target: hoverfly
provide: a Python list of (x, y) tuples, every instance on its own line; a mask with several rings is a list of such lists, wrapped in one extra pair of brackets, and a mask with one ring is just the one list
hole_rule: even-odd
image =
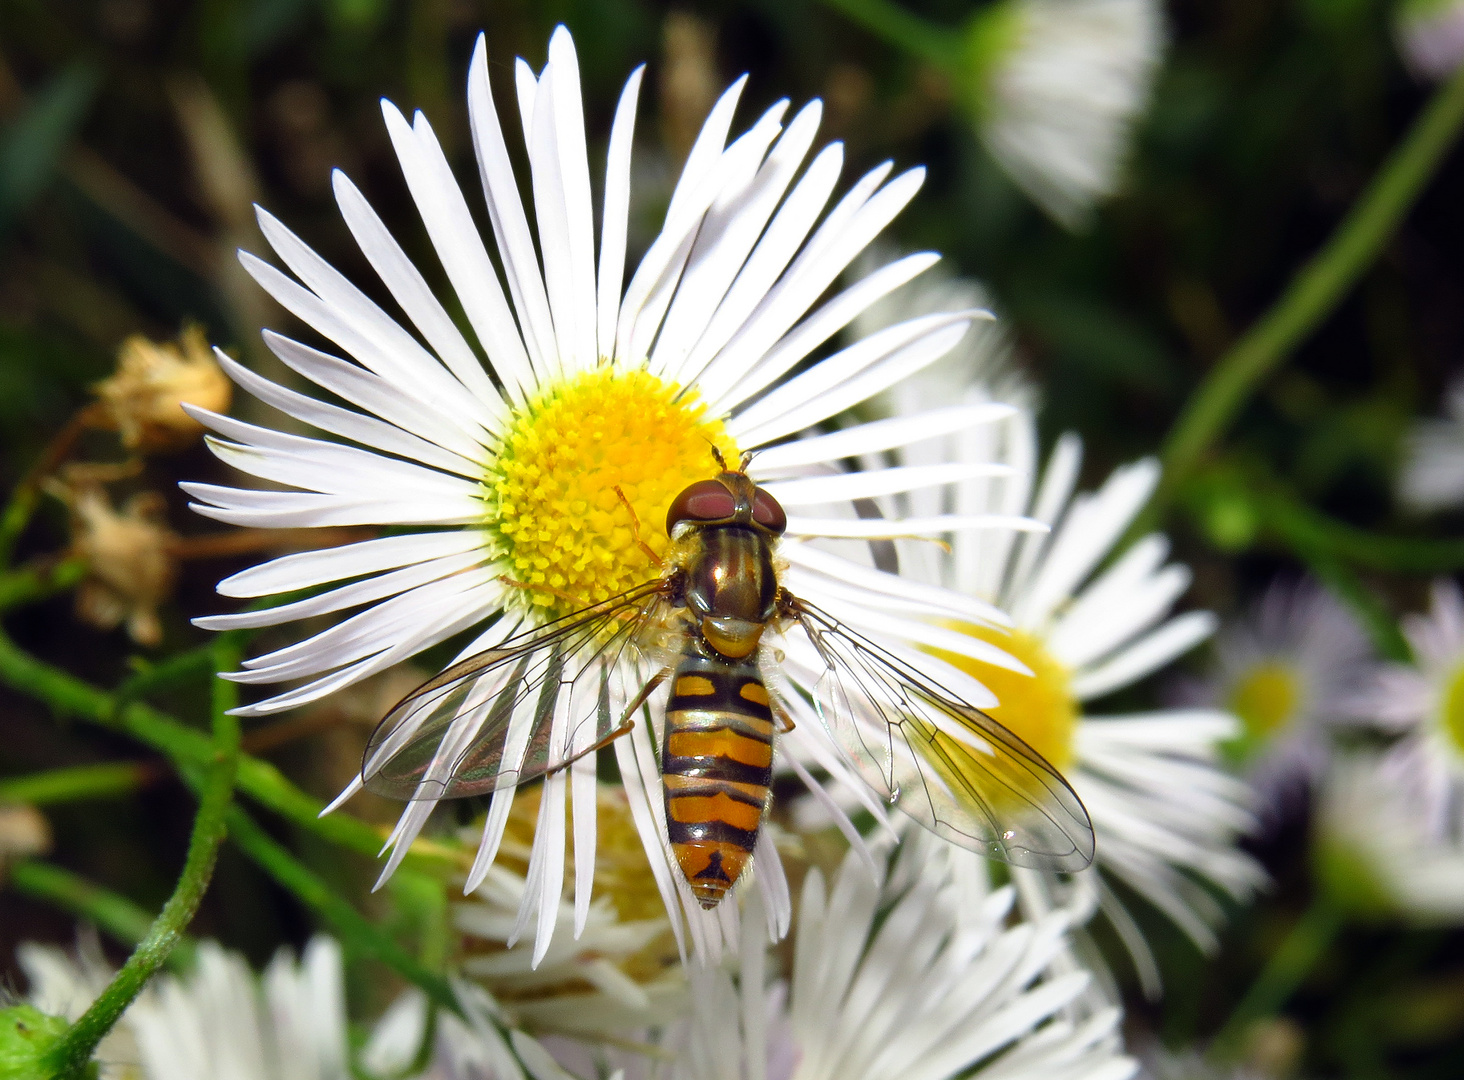
[[(378, 724), (363, 759), (362, 782), (375, 793), (403, 799), (463, 797), (511, 787), (557, 772), (628, 732), (660, 686), (669, 680), (660, 750), (668, 839), (693, 893), (704, 908), (716, 907), (749, 861), (771, 795), (774, 725), (790, 730), (793, 721), (767, 687), (763, 671), (786, 658), (763, 640), (767, 628), (804, 635), (816, 668), (815, 705), (818, 716), (859, 773), (886, 800), (947, 840), (1012, 864), (1074, 872), (1090, 864), (1095, 842), (1088, 815), (1073, 790), (1052, 766), (1001, 724), (922, 674), (915, 666), (791, 593), (779, 583), (775, 549), (788, 519), (775, 497), (748, 478), (748, 457), (732, 470), (713, 449), (721, 473), (687, 487), (672, 504), (665, 525), (671, 541), (659, 576), (611, 599), (521, 633), (452, 666), (408, 695)], [(610, 703), (629, 699), (617, 717)]]

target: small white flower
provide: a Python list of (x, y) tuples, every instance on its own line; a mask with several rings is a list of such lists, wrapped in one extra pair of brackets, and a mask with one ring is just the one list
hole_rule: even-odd
[(1415, 74), (1424, 79), (1443, 80), (1449, 77), (1464, 58), (1464, 4), (1457, 0), (1402, 0), (1395, 9), (1395, 33), (1404, 59)]
[(1084, 224), (1094, 203), (1116, 191), (1134, 121), (1146, 106), (1163, 47), (1164, 30), (1160, 5), (1154, 0), (1001, 0), (977, 15), (967, 30), (968, 61), (976, 75), (972, 101), (983, 142), (1016, 182), (1054, 218), (1071, 229)]
[[(1417, 420), (1406, 441), (1406, 457), (1399, 479), (1398, 495), (1403, 504), (1419, 511), (1431, 511), (1464, 505), (1464, 378), (1451, 384), (1445, 397), (1446, 418)], [(1464, 32), (1464, 4), (1460, 4), (1460, 27)]]
[(1387, 753), (1388, 766), (1399, 782), (1419, 794), (1424, 823), (1432, 835), (1464, 837), (1464, 598), (1455, 582), (1443, 578), (1433, 584), (1430, 615), (1411, 614), (1403, 619), (1401, 628), (1413, 651), (1412, 664), (1390, 663), (1379, 668), (1370, 686), (1355, 698), (1353, 711), (1405, 736)]
[(1337, 758), (1323, 785), (1315, 822), (1317, 874), (1332, 901), (1357, 917), (1374, 919), (1397, 917), (1418, 925), (1457, 925), (1464, 921), (1464, 837), (1441, 835), (1428, 826), (1426, 800), (1410, 775), (1399, 771), (1387, 757), (1368, 754)]
[[(183, 976), (165, 975), (144, 989), (97, 1051), (104, 1075), (126, 1076), (132, 1068), (149, 1080), (348, 1080), (346, 1017), (340, 948), (331, 938), (314, 937), (299, 962), (286, 950), (281, 950), (261, 977), (256, 977), (243, 957), (207, 940), (198, 944), (195, 968)], [(113, 975), (95, 950), (83, 949), (76, 959), (57, 948), (26, 943), (18, 947), (17, 956), (31, 983), (31, 1000), (43, 1009), (75, 1020), (107, 985)]]
[[(770, 983), (765, 939), (758, 933), (743, 934), (739, 978), (712, 967), (693, 971), (695, 1015), (670, 1033), (667, 1046), (679, 1052), (671, 1071), (676, 1080), (882, 1080), (938, 1080), (958, 1076), (989, 1080), (1127, 1080), (1138, 1066), (1121, 1052), (1118, 1010), (1088, 1002), (1090, 976), (1082, 971), (1057, 971), (1065, 951), (1067, 919), (1062, 915), (1009, 925), (1014, 896), (1010, 886), (985, 896), (969, 891), (953, 864), (978, 858), (910, 828), (890, 870), (872, 876), (866, 863), (851, 850), (829, 888), (816, 868), (805, 879), (795, 932), (790, 983)], [(747, 915), (758, 919), (755, 900)]]
[(528, 885), (521, 871), (531, 857), (534, 791), (517, 800), (499, 859), (473, 893), (450, 904), (450, 919), (458, 934), (459, 950), (451, 962), (452, 969), (486, 988), (517, 1026), (541, 1036), (555, 1034), (593, 1041), (603, 1035), (662, 1024), (685, 1009), (687, 985), (670, 922), (631, 817), (629, 803), (622, 788), (599, 785), (595, 877), (596, 895), (582, 933), (573, 938), (574, 908), (561, 901), (558, 931), (543, 958), (535, 964), (533, 947), (517, 944), (518, 912)]
[[(805, 547), (808, 537), (869, 537), (872, 528), (849, 509), (860, 496), (953, 482), (990, 466), (831, 475), (846, 458), (1000, 418), (999, 407), (956, 409), (790, 443), (790, 438), (874, 396), (941, 358), (983, 313), (964, 311), (906, 320), (789, 376), (870, 304), (936, 263), (930, 252), (899, 259), (812, 307), (919, 189), (924, 171), (875, 167), (830, 208), (844, 156), (838, 143), (810, 156), (822, 107), (815, 100), (784, 124), (788, 102), (774, 104), (741, 136), (727, 142), (744, 79), (719, 98), (692, 148), (658, 235), (623, 289), (634, 116), (642, 71), (628, 79), (610, 135), (598, 253), (576, 52), (566, 29), (554, 31), (543, 71), (516, 64), (518, 115), (530, 163), (537, 248), (491, 94), (482, 38), (469, 69), (469, 115), (502, 281), (428, 121), (383, 103), (388, 132), (437, 256), (477, 340), (475, 349), (354, 185), (337, 172), (334, 191), (348, 228), (408, 323), (389, 315), (265, 211), (260, 229), (295, 278), (246, 253), (243, 263), (272, 297), (354, 359), (354, 363), (268, 332), (266, 342), (287, 365), (355, 410), (274, 385), (221, 355), (226, 372), (259, 399), (342, 442), (288, 434), (196, 409), (221, 460), (291, 491), (185, 484), (204, 516), (253, 527), (385, 526), (397, 534), (327, 550), (286, 556), (225, 579), (222, 594), (244, 598), (331, 587), (272, 609), (199, 619), (206, 628), (263, 627), (361, 609), (332, 627), (245, 663), (231, 678), (245, 684), (293, 683), (293, 688), (238, 711), (263, 717), (317, 700), (471, 628), (480, 631), (464, 657), (652, 579), (668, 504), (689, 483), (712, 476), (711, 446), (730, 461), (759, 448), (753, 474), (790, 512), (782, 554), (797, 592), (855, 627), (879, 635), (892, 610), (927, 614), (942, 609), (888, 574), (847, 595), (855, 564)], [(536, 956), (549, 948), (564, 885), (566, 829), (578, 839), (574, 930), (585, 930), (593, 865), (595, 758), (591, 753), (547, 778), (519, 924), (536, 926)], [(668, 851), (652, 735), (643, 724), (614, 747), (667, 907), (685, 906), (697, 946), (712, 935)], [(398, 866), (438, 801), (445, 773), (488, 718), (472, 696), (445, 728), (437, 753), (390, 839), (383, 880)], [(604, 676), (609, 714), (619, 716), (650, 673), (638, 659), (603, 660), (587, 646), (586, 671)], [(468, 889), (481, 883), (497, 852), (514, 791), (495, 790)], [(564, 760), (596, 726), (578, 714), (599, 701), (552, 709), (551, 753)], [(1014, 524), (1006, 519), (940, 517), (887, 523), (892, 531), (936, 535)], [(531, 701), (510, 716), (498, 769), (516, 774), (536, 712)], [(782, 875), (770, 845), (762, 844), (758, 880)], [(959, 690), (978, 704), (990, 695), (969, 679)], [(971, 648), (1002, 663), (988, 645)]]
[[(1014, 466), (1009, 477), (967, 481), (948, 492), (912, 493), (891, 514), (1023, 512), (1053, 527), (1050, 535), (957, 536), (950, 551), (915, 541), (898, 541), (901, 570), (1010, 612), (1015, 628), (951, 624), (1020, 658), (1036, 677), (971, 664), (968, 669), (995, 693), (1000, 705), (987, 710), (1066, 776), (1091, 815), (1097, 840), (1096, 865), (1154, 904), (1204, 950), (1213, 950), (1223, 909), (1200, 879), (1242, 902), (1265, 880), (1260, 865), (1236, 847), (1239, 836), (1253, 827), (1250, 788), (1218, 766), (1218, 744), (1238, 731), (1234, 716), (1211, 708), (1182, 708), (1112, 715), (1088, 711), (1091, 703), (1157, 672), (1211, 635), (1217, 622), (1209, 611), (1169, 614), (1191, 580), (1188, 568), (1166, 561), (1170, 545), (1162, 535), (1149, 535), (1103, 566), (1155, 487), (1160, 468), (1150, 459), (1117, 469), (1096, 492), (1075, 495), (1082, 445), (1073, 434), (1059, 439), (1039, 479), (1034, 419), (1024, 410), (1003, 424), (965, 434), (953, 451), (960, 460), (1002, 460)], [(1079, 876), (1072, 903), (1085, 904), (1096, 886), (1097, 901), (1132, 955), (1148, 992), (1158, 992), (1158, 970), (1141, 932), (1108, 885), (1090, 874)], [(1024, 901), (1043, 908), (1037, 874), (1018, 870)], [(928, 444), (901, 451), (915, 458), (952, 453)], [(967, 394), (985, 396), (979, 385)]]
[(1350, 719), (1356, 695), (1371, 668), (1372, 646), (1352, 615), (1323, 588), (1313, 581), (1288, 582), (1277, 580), (1270, 585), (1248, 618), (1225, 627), (1216, 640), (1217, 670), (1202, 691), (1208, 703), (1228, 710), (1241, 720), (1243, 748), (1250, 777), (1265, 811), (1274, 815), (1299, 783), (1309, 785), (1317, 780), (1326, 766), (1334, 724)]

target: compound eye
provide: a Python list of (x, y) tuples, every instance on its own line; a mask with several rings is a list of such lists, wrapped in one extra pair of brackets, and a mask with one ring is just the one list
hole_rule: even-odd
[(682, 522), (712, 522), (729, 520), (735, 516), (737, 506), (735, 496), (717, 480), (703, 480), (688, 486), (673, 502), (668, 512), (666, 526), (668, 536), (673, 533), (676, 525)]
[(753, 501), (753, 520), (776, 535), (782, 535), (788, 526), (786, 513), (777, 499), (765, 490), (759, 487), (755, 491)]

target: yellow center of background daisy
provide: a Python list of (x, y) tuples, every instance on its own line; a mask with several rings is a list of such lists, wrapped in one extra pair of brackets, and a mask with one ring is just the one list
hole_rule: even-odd
[(1300, 680), (1293, 669), (1278, 661), (1265, 661), (1246, 671), (1236, 682), (1229, 697), (1229, 708), (1243, 723), (1247, 736), (1257, 740), (1266, 739), (1288, 725), (1295, 719), (1301, 700)]
[(550, 619), (607, 599), (656, 576), (660, 569), (637, 543), (628, 502), (639, 522), (641, 540), (659, 555), (666, 549), (665, 517), (671, 502), (688, 485), (718, 472), (710, 448), (715, 445), (734, 468), (739, 454), (720, 420), (708, 420), (696, 394), (644, 371), (604, 366), (549, 385), (516, 412), (485, 477), (489, 545), (510, 579), (532, 588), (514, 590), (523, 605)]
[(1464, 760), (1464, 663), (1452, 671), (1445, 680), (1440, 698), (1440, 721), (1444, 733), (1458, 756)]
[(1029, 676), (937, 650), (935, 654), (979, 680), (998, 698), (999, 705), (984, 710), (1064, 774), (1073, 761), (1078, 707), (1071, 690), (1068, 670), (1051, 656), (1040, 638), (1025, 632), (958, 622), (949, 627), (996, 646), (1026, 664), (1034, 674)]

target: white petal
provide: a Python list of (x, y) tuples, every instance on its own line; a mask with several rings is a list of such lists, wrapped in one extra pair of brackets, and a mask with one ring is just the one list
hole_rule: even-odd
[(344, 172), (338, 169), (332, 173), (333, 190), (342, 216), (361, 250), (393, 296), (437, 354), (462, 383), (498, 417), (506, 406), (480, 362), (426, 281), (395, 240), (374, 210)]
[[(395, 384), (409, 387), (429, 404), (461, 420), (468, 428), (492, 426), (497, 409), (485, 410), (448, 371), (390, 316), (263, 208), (255, 208), (259, 227), (272, 247), (307, 287), (314, 292), (341, 323), (349, 327), (357, 344), (353, 351), (362, 361)], [(364, 351), (360, 343), (369, 341), (371, 348)], [(487, 382), (479, 369), (480, 383)]]
[(465, 530), (385, 537), (329, 548), (286, 555), (240, 572), (220, 582), (216, 590), (224, 596), (250, 598), (316, 587), (328, 583), (455, 555), (478, 548), (480, 541), (472, 532)]
[(638, 96), (645, 68), (642, 64), (633, 71), (622, 92), (612, 125), (607, 159), (602, 214), (602, 234), (598, 268), (597, 314), (598, 318), (597, 342), (600, 358), (613, 357), (621, 288), (623, 280), (630, 194), (632, 148)]
[(895, 261), (864, 277), (826, 303), (787, 334), (715, 404), (714, 411), (729, 411), (779, 380), (812, 352), (876, 302), (936, 264), (941, 256), (934, 253), (917, 253)]
[(465, 476), (480, 477), (483, 468), (470, 460), (373, 417), (363, 415), (313, 398), (273, 383), (239, 364), (216, 348), (215, 357), (225, 372), (234, 382), (260, 400), (288, 415), (320, 430), (347, 438), (370, 447)]
[(469, 72), (468, 99), (470, 121), (481, 182), (497, 246), (532, 363), (540, 371), (545, 370), (555, 347), (552, 323), (537, 256), (491, 92), (485, 36), (479, 34)]
[(1020, 626), (1033, 627), (1045, 621), (1056, 607), (1068, 599), (1073, 591), (1104, 558), (1148, 499), (1159, 477), (1159, 464), (1151, 458), (1116, 470), (1098, 492), (1075, 501), (1053, 538), (1047, 554), (1030, 587), (1015, 605), (1013, 613)]
[(880, 519), (807, 518), (788, 516), (788, 536), (833, 537), (864, 539), (883, 539), (951, 533), (966, 529), (1002, 528), (1023, 531), (1040, 531), (1041, 527), (1030, 518), (992, 514), (988, 515), (942, 515), (926, 518)]
[(759, 450), (754, 458), (753, 469), (758, 475), (803, 465), (828, 462), (889, 449), (962, 430), (971, 426), (991, 423), (1005, 418), (1015, 411), (1011, 406), (997, 403), (983, 403), (930, 410), (916, 415), (897, 417), (861, 424), (832, 433), (793, 440)]
[(282, 362), (316, 384), (424, 440), (435, 443), (468, 460), (481, 460), (485, 436), (470, 434), (391, 382), (369, 371), (267, 330), (262, 335), (267, 346)]
[(973, 477), (1006, 475), (1010, 470), (1004, 465), (984, 462), (961, 462), (950, 464), (869, 470), (783, 481), (769, 481), (761, 486), (786, 506), (823, 504), (910, 491), (922, 487), (948, 485)]
[[(710, 323), (686, 361), (685, 370), (702, 372), (699, 381), (705, 384), (705, 394), (711, 398), (722, 392), (712, 381), (709, 365), (762, 301), (795, 254), (822, 212), (837, 182), (843, 163), (843, 144), (833, 143), (821, 150), (780, 208), (717, 310)], [(722, 385), (729, 385), (742, 373), (727, 368)]]
[[(800, 404), (752, 428), (745, 419), (746, 414), (734, 417), (726, 427), (742, 445), (752, 447), (780, 439), (824, 420), (868, 399), (935, 362), (951, 350), (966, 333), (970, 321), (959, 316), (937, 321), (933, 330), (922, 324), (925, 334), (904, 345), (902, 335), (910, 328), (896, 327), (901, 333), (888, 336), (877, 334), (842, 351), (793, 381), (797, 382), (809, 375), (820, 381), (819, 368), (830, 363), (832, 372), (858, 371), (832, 389), (806, 399)], [(790, 395), (779, 400), (789, 405), (792, 399)]]
[(436, 251), (463, 308), (493, 366), (516, 402), (535, 384), (528, 358), (495, 272), (456, 181), (425, 116), (418, 112), (412, 126), (390, 102), (382, 101), (382, 109), (396, 154), (414, 201)]
[[(1049, 525), (1054, 524), (1063, 514), (1076, 484), (1082, 459), (1082, 441), (1074, 433), (1065, 433), (1058, 440), (1049, 457), (1030, 516)], [(1022, 596), (1043, 552), (1047, 551), (1051, 538), (1050, 534), (1032, 534), (1019, 539), (1007, 594), (1010, 599)]]
[(1078, 700), (1088, 700), (1120, 688), (1140, 679), (1187, 651), (1212, 634), (1216, 626), (1215, 616), (1208, 612), (1196, 611), (1178, 617), (1141, 639), (1101, 666), (1086, 672), (1072, 681), (1071, 691)]

